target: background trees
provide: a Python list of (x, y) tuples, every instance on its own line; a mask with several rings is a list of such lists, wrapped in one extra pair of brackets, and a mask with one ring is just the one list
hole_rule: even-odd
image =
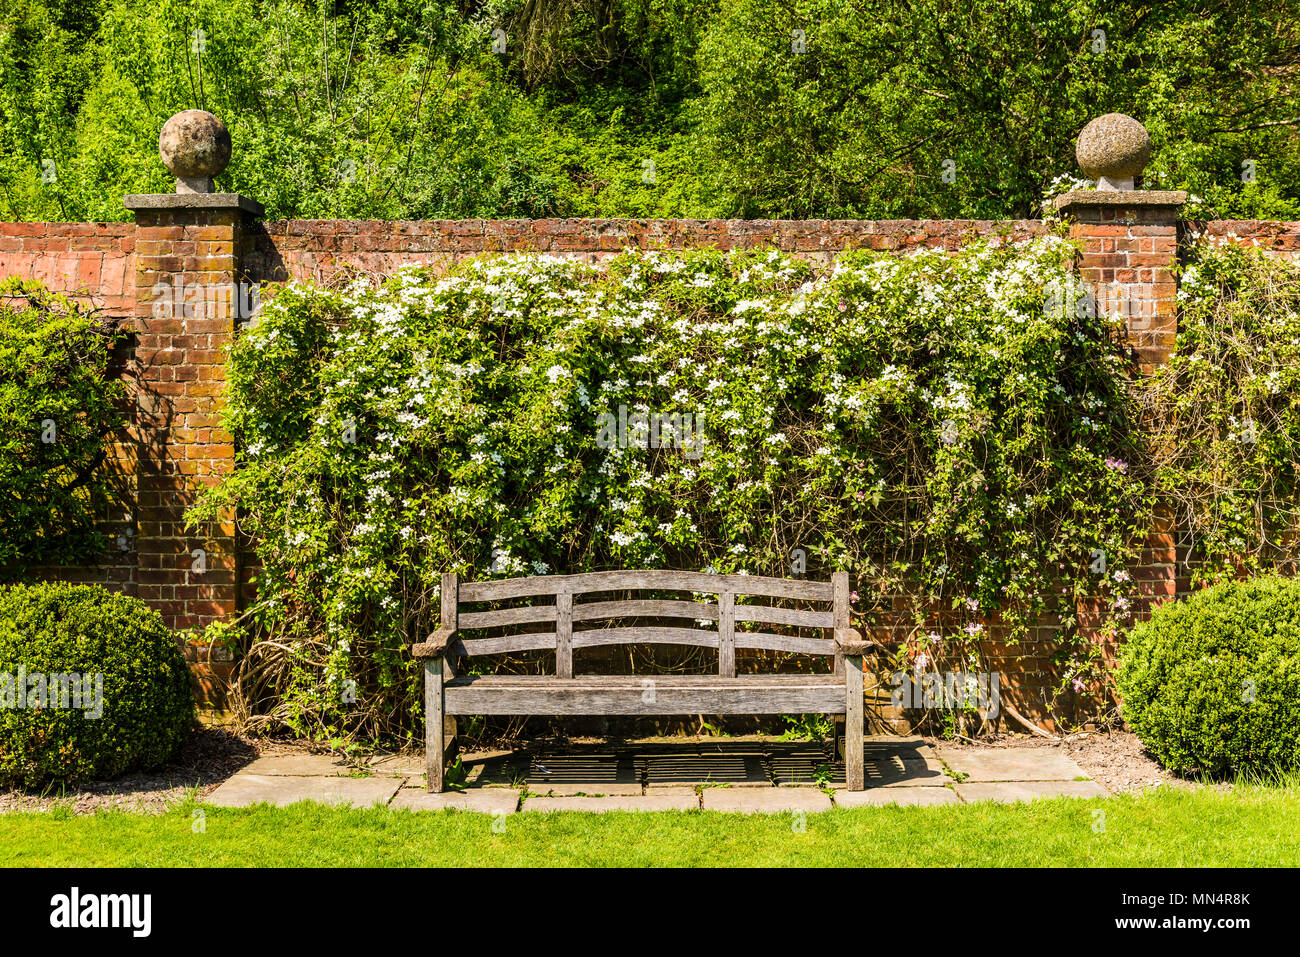
[(170, 188), (154, 146), (166, 116), (190, 106), (211, 109), (229, 123), (238, 148), (221, 185), (264, 201), (269, 216), (414, 218), (572, 215), (802, 217), (1032, 217), (1053, 178), (1074, 174), (1073, 139), (1088, 118), (1115, 109), (1145, 122), (1156, 146), (1147, 184), (1192, 190), (1192, 215), (1300, 217), (1300, 0), (1014, 0), (439, 0), (11, 0), (0, 15), (0, 217), (34, 219), (122, 219), (121, 194)]

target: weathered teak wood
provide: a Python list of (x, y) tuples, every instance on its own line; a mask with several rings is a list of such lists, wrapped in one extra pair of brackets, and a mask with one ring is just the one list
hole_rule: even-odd
[(573, 609), (573, 620), (577, 622), (622, 617), (653, 617), (684, 618), (715, 621), (719, 618), (718, 604), (689, 601), (671, 600), (627, 600), (623, 601), (605, 601), (576, 604)]
[(464, 630), (494, 627), (513, 624), (544, 623), (556, 621), (557, 606), (547, 605), (534, 605), (500, 609), (478, 612), (467, 612), (459, 614), (459, 627)]
[[(832, 627), (836, 629), (849, 626), (849, 596), (847, 572), (835, 572), (832, 577), (833, 596), (832, 601)], [(834, 668), (834, 673), (843, 674), (844, 670), (842, 653), (837, 649), (835, 653)], [(843, 586), (841, 586), (841, 574), (843, 578)]]
[(735, 609), (735, 620), (739, 622), (749, 622), (819, 628), (834, 628), (833, 612), (812, 611), (761, 605), (737, 605)]
[[(451, 634), (449, 641), (453, 640), (459, 627), (459, 579), (455, 573), (443, 573), (441, 577), (440, 600), (440, 630)], [(458, 657), (454, 652), (444, 656), (444, 676), (449, 678), (454, 676)]]
[(462, 603), (558, 594), (563, 591), (575, 594), (630, 590), (675, 590), (718, 594), (722, 589), (744, 595), (822, 601), (831, 601), (831, 583), (802, 580), (661, 570), (644, 571), (613, 571), (461, 583), (459, 598)]
[(734, 592), (725, 589), (719, 596), (719, 620), (718, 633), (719, 665), (718, 674), (723, 677), (735, 677), (735, 615)]
[(845, 692), (846, 736), (845, 757), (846, 783), (849, 790), (859, 791), (864, 789), (864, 700), (863, 664), (861, 655), (850, 655), (845, 657), (845, 669), (846, 681)]
[(440, 628), (424, 643), (430, 653), (424, 659), (424, 673), (426, 728), (425, 737), (427, 786), (437, 793), (444, 789), (446, 755), (449, 749), (448, 730), (454, 746), (455, 729), (454, 719), (448, 716), (445, 708), (444, 679), (451, 680), (455, 676), (454, 653), (448, 653), (447, 646), (456, 641), (459, 577), (453, 573), (444, 573), (441, 580), (440, 599)]
[[(849, 626), (849, 584), (847, 572), (836, 572), (830, 582), (658, 570), (604, 572), (461, 583), (453, 573), (443, 575), (441, 627), (412, 650), (424, 660), (427, 766), (431, 790), (443, 790), (448, 742), (455, 739), (455, 715), (628, 715), (820, 713), (845, 716), (848, 787), (863, 788), (863, 655), (872, 644)], [(574, 649), (635, 643), (688, 645), (719, 649), (718, 675), (609, 676), (573, 674)], [(555, 651), (555, 676), (458, 675), (458, 657), (536, 650)], [(834, 656), (835, 670), (832, 674), (736, 674), (736, 648)], [(641, 590), (717, 595), (717, 602), (665, 599), (579, 600), (585, 596)], [(736, 622), (822, 629), (831, 635), (821, 638), (736, 629)], [(830, 611), (737, 602), (737, 596), (831, 603)], [(555, 602), (461, 612), (460, 604), (552, 597)], [(535, 625), (539, 622), (554, 629), (481, 637), (466, 637), (482, 629)], [(624, 623), (637, 619), (688, 619), (695, 627)], [(607, 620), (615, 627), (573, 627)], [(718, 628), (699, 627), (715, 620)]]
[(444, 789), (445, 772), (444, 707), (443, 661), (441, 657), (424, 658), (424, 678), (426, 725), (425, 737), (427, 786), (431, 791), (440, 792)]
[(615, 715), (640, 716), (705, 714), (843, 713), (846, 701), (843, 680), (833, 675), (749, 675), (729, 679), (712, 676), (685, 676), (696, 680), (655, 676), (621, 676), (624, 681), (615, 681), (611, 675), (569, 679), (541, 678), (508, 681), (489, 676), (466, 676), (449, 683), (444, 690), (449, 714), (474, 714)]
[(829, 656), (834, 653), (834, 644), (831, 640), (774, 634), (761, 632), (737, 632), (735, 638), (735, 647), (749, 649), (767, 650), (791, 653)]
[(574, 633), (572, 643), (575, 648), (595, 647), (614, 644), (679, 644), (703, 647), (719, 647), (719, 633), (698, 629), (658, 626), (595, 629)]
[(412, 652), (415, 657), (422, 658), (442, 657), (450, 644), (455, 640), (455, 631), (444, 628), (440, 628), (431, 634), (425, 642), (412, 645)]
[(867, 652), (873, 643), (869, 641), (859, 632), (855, 629), (849, 628), (835, 628), (834, 633), (834, 643), (837, 655), (860, 655)]
[(458, 654), (470, 656), (519, 652), (533, 650), (555, 650), (557, 643), (555, 632), (531, 633), (478, 639), (455, 638), (449, 647)]
[(573, 661), (572, 654), (574, 646), (572, 628), (572, 594), (566, 591), (558, 594), (556, 598), (556, 673), (559, 678), (573, 678)]
[(862, 652), (866, 650), (865, 640), (850, 628), (850, 591), (847, 571), (836, 571), (832, 577), (833, 597), (832, 604), (836, 650), (836, 673), (843, 673), (845, 680), (845, 748), (846, 784), (849, 790), (863, 790), (864, 786), (864, 692)]

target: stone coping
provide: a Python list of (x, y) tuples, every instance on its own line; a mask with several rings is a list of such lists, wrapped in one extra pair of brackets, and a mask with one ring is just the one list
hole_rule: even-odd
[(1076, 190), (1055, 197), (1052, 201), (1053, 208), (1058, 211), (1063, 211), (1073, 206), (1180, 206), (1186, 203), (1188, 194), (1182, 190)]
[(166, 193), (164, 194), (128, 194), (124, 196), (123, 203), (126, 208), (133, 211), (142, 210), (152, 210), (239, 209), (256, 217), (262, 217), (265, 211), (263, 205), (252, 199), (237, 193)]

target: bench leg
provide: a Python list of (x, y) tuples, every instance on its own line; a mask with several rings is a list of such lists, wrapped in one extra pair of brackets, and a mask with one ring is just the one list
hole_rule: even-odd
[(849, 791), (864, 791), (864, 687), (862, 655), (847, 655), (845, 659), (846, 696), (845, 751), (846, 783)]
[(433, 792), (442, 792), (444, 788), (445, 768), (445, 717), (443, 691), (443, 662), (441, 657), (424, 659), (424, 682), (426, 725), (426, 772), (428, 789)]
[(459, 749), (457, 717), (451, 715), (444, 715), (444, 756), (445, 766), (453, 763)]

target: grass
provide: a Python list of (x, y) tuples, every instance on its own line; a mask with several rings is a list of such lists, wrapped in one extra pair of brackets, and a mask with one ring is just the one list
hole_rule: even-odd
[(79, 816), (66, 809), (0, 814), (0, 866), (810, 866), (1294, 866), (1300, 863), (1300, 783), (1275, 785), (1240, 784), (1228, 791), (1161, 788), (1142, 795), (1083, 800), (1060, 798), (1015, 805), (984, 803), (964, 806), (838, 809), (797, 819), (791, 815), (748, 815), (701, 812), (522, 813), (499, 819), (477, 813), (338, 808), (306, 803), (283, 808), (222, 809), (188, 802), (158, 816), (113, 811)]

